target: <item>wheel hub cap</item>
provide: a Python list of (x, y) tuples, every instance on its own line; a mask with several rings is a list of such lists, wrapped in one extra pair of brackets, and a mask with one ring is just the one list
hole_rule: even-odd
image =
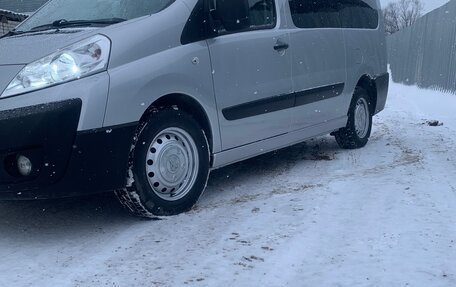
[(157, 196), (168, 201), (174, 201), (183, 198), (191, 189), (197, 176), (198, 168), (198, 155), (195, 143), (189, 134), (184, 130), (177, 128), (171, 128), (163, 131), (157, 135), (150, 145), (146, 159), (146, 171), (150, 186)]
[(357, 135), (361, 138), (365, 138), (368, 132), (369, 128), (370, 120), (369, 109), (367, 101), (364, 98), (360, 98), (357, 103), (356, 106), (354, 116), (355, 124), (355, 128)]
[(176, 143), (171, 143), (161, 152), (160, 165), (160, 174), (163, 178), (165, 180), (171, 184), (175, 183), (182, 180), (188, 172), (188, 157), (182, 147), (177, 145)]

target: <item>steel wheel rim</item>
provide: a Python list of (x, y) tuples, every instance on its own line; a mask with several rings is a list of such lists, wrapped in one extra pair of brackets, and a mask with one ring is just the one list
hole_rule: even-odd
[(147, 152), (146, 159), (146, 174), (150, 187), (157, 196), (166, 201), (176, 201), (181, 199), (189, 193), (196, 180), (199, 168), (199, 159), (198, 150), (192, 137), (185, 130), (178, 128), (169, 128), (160, 132), (152, 141)]
[(369, 128), (370, 120), (369, 109), (367, 101), (363, 98), (360, 98), (357, 102), (354, 115), (355, 127), (356, 132), (359, 138), (365, 138), (367, 135)]

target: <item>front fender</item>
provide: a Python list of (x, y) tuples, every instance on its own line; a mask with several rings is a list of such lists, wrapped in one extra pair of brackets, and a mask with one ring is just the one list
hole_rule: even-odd
[(171, 94), (183, 94), (192, 97), (203, 107), (210, 122), (213, 136), (213, 146), (214, 152), (220, 151), (221, 147), (215, 99), (212, 81), (212, 72), (208, 48), (205, 42), (199, 42), (173, 48), (121, 66), (109, 71), (111, 81), (108, 101), (104, 123), (105, 127), (125, 124), (138, 121), (150, 106), (161, 97)]

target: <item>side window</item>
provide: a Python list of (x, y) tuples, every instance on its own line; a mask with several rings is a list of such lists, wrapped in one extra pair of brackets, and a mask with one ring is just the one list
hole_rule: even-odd
[(378, 11), (373, 8), (363, 1), (361, 0), (338, 0), (340, 7), (340, 15), (341, 23), (343, 28), (350, 28), (371, 29), (375, 29), (378, 27), (379, 17)]
[(251, 28), (255, 29), (256, 28), (263, 28), (271, 27), (275, 26), (276, 18), (274, 0), (248, 0), (249, 4), (249, 16)]
[[(275, 0), (245, 0), (249, 6), (249, 18), (250, 28), (246, 30), (253, 30), (270, 29), (275, 27), (277, 19), (275, 5)], [(227, 33), (227, 32), (221, 23), (218, 23), (217, 31), (221, 34)], [(215, 6), (215, 1), (211, 3)]]
[(348, 28), (371, 29), (376, 29), (378, 25), (379, 19), (378, 11), (363, 1), (361, 0), (289, 0), (291, 15), (295, 26), (299, 28)]
[(292, 18), (294, 23), (296, 27), (301, 28), (340, 28), (339, 13), (339, 6), (337, 1), (331, 0), (289, 0), (290, 9)]
[[(213, 34), (213, 32), (217, 32), (217, 34), (229, 34), (218, 19), (217, 14), (211, 14), (213, 18), (209, 20), (208, 10), (215, 9), (215, 0), (208, 1), (204, 0), (199, 0), (196, 4), (185, 26), (181, 36), (181, 42), (183, 45), (207, 39), (208, 34)], [(277, 19), (275, 5), (275, 0), (245, 0), (244, 4), (249, 6), (248, 20), (249, 28), (242, 31), (251, 30), (270, 29), (275, 27)], [(215, 30), (208, 33), (208, 29)]]

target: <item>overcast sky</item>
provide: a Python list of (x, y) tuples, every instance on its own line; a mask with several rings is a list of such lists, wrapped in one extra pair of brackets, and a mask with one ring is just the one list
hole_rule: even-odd
[[(448, 0), (422, 0), (422, 1), (424, 5), (424, 13), (427, 13), (439, 7), (448, 2), (450, 1)], [(396, 2), (393, 0), (381, 0), (382, 4), (382, 5), (384, 8), (387, 4), (391, 2)]]

